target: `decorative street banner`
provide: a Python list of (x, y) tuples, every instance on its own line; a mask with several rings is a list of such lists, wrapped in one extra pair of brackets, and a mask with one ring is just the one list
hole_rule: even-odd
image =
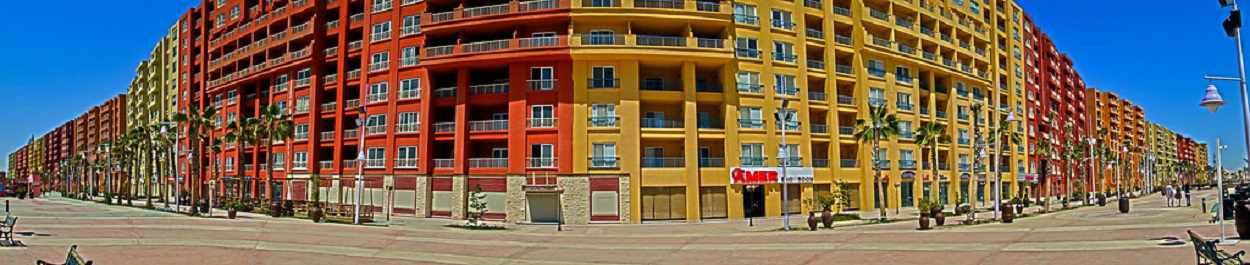
[[(776, 167), (754, 167), (752, 168), (733, 168), (730, 173), (730, 184), (743, 185), (778, 184), (781, 183), (782, 168)], [(814, 177), (813, 168), (809, 167), (786, 167), (786, 177), (784, 183), (790, 184), (805, 183), (810, 183), (814, 182)]]

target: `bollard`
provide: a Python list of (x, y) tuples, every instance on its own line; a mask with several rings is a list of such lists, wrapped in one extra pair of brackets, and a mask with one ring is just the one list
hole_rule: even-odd
[(1207, 209), (1206, 198), (1202, 198), (1201, 207), (1202, 205), (1202, 213), (1207, 213)]
[(10, 201), (6, 199), (5, 202), (5, 212), (10, 212), (9, 202)]

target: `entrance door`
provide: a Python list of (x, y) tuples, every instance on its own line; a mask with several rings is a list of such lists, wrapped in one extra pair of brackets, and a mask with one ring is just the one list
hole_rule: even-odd
[(558, 195), (554, 194), (529, 194), (527, 196), (529, 219), (531, 223), (559, 223), (559, 208)]
[(744, 217), (761, 217), (765, 216), (765, 210), (766, 206), (765, 193), (763, 186), (753, 185), (755, 186), (745, 186), (743, 189), (743, 197)]
[(900, 184), (900, 192), (901, 198), (900, 202), (902, 207), (914, 207), (913, 201), (914, 197), (913, 182), (910, 180), (906, 180)]

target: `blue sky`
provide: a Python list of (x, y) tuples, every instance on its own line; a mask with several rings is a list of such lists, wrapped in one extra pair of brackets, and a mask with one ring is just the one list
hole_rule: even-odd
[[(1220, 9), (1215, 1), (1184, 1), (1154, 0), (1127, 1), (1043, 0), (1019, 1), (1062, 50), (1070, 55), (1088, 85), (1115, 92), (1143, 106), (1149, 118), (1204, 143), (1221, 136), (1230, 147), (1225, 156), (1226, 167), (1240, 166), (1245, 153), (1237, 84), (1232, 82), (1218, 83), (1230, 105), (1213, 115), (1197, 106), (1207, 82), (1201, 78), (1204, 73), (1237, 75), (1234, 41), (1223, 34), (1220, 24), (1227, 11)], [(41, 134), (114, 95), (124, 92), (139, 61), (145, 58), (153, 45), (186, 9), (198, 1), (179, 0), (69, 1), (11, 1), (0, 9), (0, 57), (6, 62), (0, 66), (0, 104), (6, 111), (0, 112), (0, 153), (3, 160), (31, 136)], [(32, 10), (47, 10), (53, 12), (29, 12)], [(0, 168), (8, 169), (6, 160)]]

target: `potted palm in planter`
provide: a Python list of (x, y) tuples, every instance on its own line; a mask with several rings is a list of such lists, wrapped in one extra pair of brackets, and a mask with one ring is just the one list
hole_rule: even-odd
[(918, 219), (919, 226), (919, 230), (929, 230), (930, 228), (929, 217), (933, 208), (933, 204), (929, 199), (925, 198), (920, 200), (917, 204), (917, 209), (920, 215)]
[(242, 209), (246, 208), (246, 205), (236, 200), (231, 200), (225, 204), (227, 210), (228, 216), (227, 214), (228, 219), (235, 219), (237, 216), (237, 212)]
[(320, 222), (323, 216), (323, 211), (320, 205), (319, 200), (320, 189), (319, 188), (319, 177), (312, 177), (314, 178), (310, 181), (312, 193), (310, 198), (310, 202), (311, 206), (308, 213), (309, 218), (314, 222)]
[(935, 202), (931, 202), (930, 209), (929, 213), (934, 219), (936, 226), (943, 226), (945, 221), (944, 207), (942, 204)]

